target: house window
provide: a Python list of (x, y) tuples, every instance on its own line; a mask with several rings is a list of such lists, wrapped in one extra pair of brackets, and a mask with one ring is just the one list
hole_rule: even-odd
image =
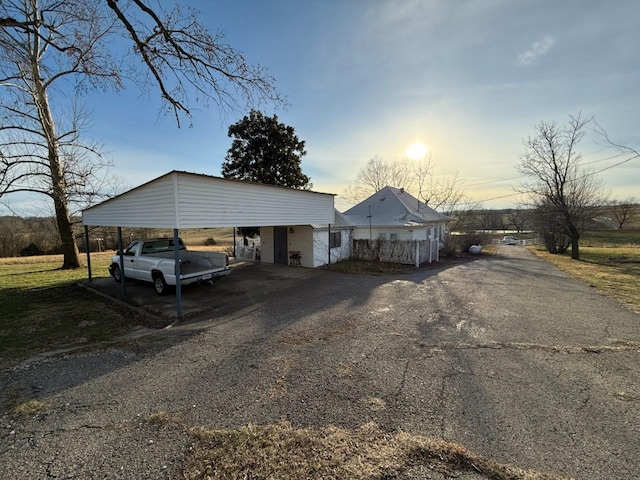
[(387, 236), (386, 238), (386, 233), (380, 233), (379, 235), (379, 239), (382, 240), (386, 240)]
[(395, 241), (399, 238), (397, 238), (397, 233), (391, 233), (390, 236), (390, 240)]
[(330, 234), (329, 243), (329, 247), (332, 248), (336, 248), (341, 246), (341, 232), (331, 232)]

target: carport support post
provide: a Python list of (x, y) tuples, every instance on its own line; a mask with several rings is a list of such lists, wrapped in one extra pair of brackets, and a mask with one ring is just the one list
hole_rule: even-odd
[(233, 255), (234, 259), (237, 258), (237, 253), (236, 248), (237, 250), (236, 231), (236, 227), (234, 227), (232, 228), (233, 232)]
[(331, 226), (332, 225), (328, 224), (328, 264), (329, 268), (331, 264)]
[(85, 242), (87, 260), (88, 278), (90, 283), (92, 280), (92, 272), (91, 270), (90, 251), (89, 235), (88, 226), (84, 224)]
[(120, 268), (121, 274), (120, 290), (121, 298), (125, 298), (126, 294), (125, 276), (124, 261), (124, 257), (122, 237), (122, 228), (117, 226), (118, 247)]
[(177, 317), (179, 320), (183, 317), (182, 310), (181, 287), (180, 268), (179, 243), (179, 236), (178, 229), (174, 229), (174, 248), (175, 268), (174, 272), (176, 281), (176, 295), (177, 313)]

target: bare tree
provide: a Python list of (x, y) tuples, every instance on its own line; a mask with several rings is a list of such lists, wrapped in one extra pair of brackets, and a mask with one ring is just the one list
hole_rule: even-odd
[[(604, 196), (601, 192), (602, 184), (593, 173), (580, 164), (581, 154), (576, 150), (585, 133), (585, 129), (591, 120), (572, 115), (566, 127), (561, 127), (553, 123), (541, 122), (535, 127), (536, 135), (524, 141), (525, 151), (518, 166), (519, 172), (528, 178), (521, 183), (519, 190), (529, 194), (534, 211), (544, 213), (538, 220), (539, 228), (545, 228), (541, 223), (545, 218), (553, 221), (548, 226), (549, 231), (556, 231), (556, 224), (560, 222), (561, 232), (571, 240), (572, 259), (579, 259), (579, 239), (588, 222), (595, 215), (595, 209), (604, 203)], [(544, 229), (541, 234), (546, 234)]]
[(482, 228), (482, 230), (498, 230), (504, 227), (501, 213), (495, 210), (485, 210), (480, 213), (480, 217)]
[(413, 167), (407, 159), (392, 161), (386, 161), (381, 157), (376, 155), (367, 162), (363, 168), (359, 171), (353, 184), (349, 185), (343, 194), (345, 198), (356, 203), (361, 201), (378, 191), (387, 186), (403, 189), (410, 191), (414, 183)]
[(514, 210), (508, 214), (508, 221), (513, 225), (519, 235), (523, 231), (527, 222), (527, 215), (521, 210)]
[(422, 159), (413, 160), (406, 158), (394, 161), (388, 161), (378, 156), (373, 157), (358, 173), (354, 182), (345, 189), (343, 196), (347, 199), (356, 203), (361, 201), (387, 186), (403, 189), (411, 194), (430, 207), (436, 210), (452, 210), (466, 199), (461, 185), (462, 183), (457, 174), (452, 177), (439, 177), (435, 175), (435, 162), (430, 154)]
[[(275, 90), (273, 80), (261, 67), (248, 65), (240, 53), (224, 43), (222, 34), (213, 34), (198, 22), (196, 12), (176, 7), (170, 11), (163, 10), (159, 3), (154, 10), (141, 0), (4, 0), (0, 5), (0, 106), (3, 122), (0, 128), (0, 196), (26, 191), (47, 195), (53, 204), (64, 256), (63, 268), (79, 267), (78, 251), (71, 224), (71, 203), (75, 200), (90, 202), (101, 193), (104, 167), (109, 167), (98, 145), (82, 138), (84, 114), (76, 106), (81, 95), (91, 89), (120, 90), (130, 78), (145, 91), (155, 88), (159, 91), (164, 107), (174, 115), (179, 127), (181, 117), (191, 118), (190, 98), (202, 100), (206, 107), (212, 101), (222, 112), (238, 108), (240, 98), (249, 106), (267, 100), (284, 103)], [(119, 38), (127, 40), (131, 50), (119, 51), (114, 47), (123, 45)]]
[(624, 224), (633, 219), (637, 214), (640, 208), (634, 197), (630, 197), (624, 200), (613, 200), (611, 204), (611, 213), (614, 219), (618, 224), (619, 228), (622, 229)]

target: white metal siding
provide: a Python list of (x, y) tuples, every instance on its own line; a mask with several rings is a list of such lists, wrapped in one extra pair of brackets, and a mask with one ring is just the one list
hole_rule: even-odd
[(333, 196), (297, 190), (190, 175), (179, 175), (178, 180), (178, 228), (190, 228), (222, 226), (249, 226), (279, 225), (283, 226), (318, 223), (326, 223), (334, 220)]
[(100, 204), (83, 212), (83, 224), (88, 225), (132, 227), (174, 228), (175, 217), (174, 186), (172, 176), (166, 176)]
[(334, 222), (334, 195), (229, 180), (182, 172), (173, 172), (113, 199), (83, 211), (83, 224), (88, 225), (133, 227), (188, 228), (237, 226), (294, 225), (325, 224)]

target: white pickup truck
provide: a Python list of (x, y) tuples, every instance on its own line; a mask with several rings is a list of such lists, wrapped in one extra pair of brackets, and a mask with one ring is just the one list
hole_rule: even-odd
[[(176, 286), (174, 240), (170, 238), (155, 238), (157, 239), (134, 240), (126, 248), (123, 254), (125, 277), (153, 283), (157, 295), (167, 295), (170, 286)], [(180, 238), (179, 243), (179, 255), (180, 261), (179, 268), (181, 285), (185, 285), (198, 282), (211, 282), (230, 273), (228, 257), (225, 253), (188, 251)], [(120, 254), (112, 256), (109, 272), (116, 282), (120, 282), (123, 278), (120, 266)]]

